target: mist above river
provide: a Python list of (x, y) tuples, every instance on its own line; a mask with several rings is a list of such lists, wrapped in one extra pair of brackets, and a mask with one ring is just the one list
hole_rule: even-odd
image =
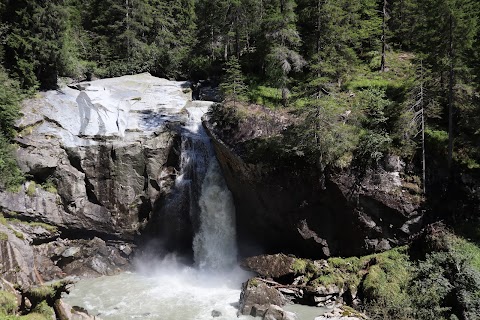
[(77, 283), (72, 291), (65, 299), (68, 304), (80, 306), (88, 310), (90, 314), (106, 320), (146, 319), (167, 320), (191, 320), (212, 319), (212, 311), (220, 312), (219, 320), (237, 319), (237, 309), (240, 293), (241, 283), (249, 278), (249, 274), (237, 267), (226, 270), (201, 270), (178, 262), (175, 255), (170, 255), (161, 260), (136, 260), (137, 272), (84, 280)]

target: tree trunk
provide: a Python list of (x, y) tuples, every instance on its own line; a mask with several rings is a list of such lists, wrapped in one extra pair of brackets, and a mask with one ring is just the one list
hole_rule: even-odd
[(382, 45), (381, 64), (380, 68), (381, 72), (385, 72), (386, 54), (386, 29), (387, 9), (387, 0), (383, 0), (382, 20), (382, 35), (381, 39)]
[(448, 98), (449, 118), (448, 133), (449, 131), (448, 144), (448, 167), (450, 175), (451, 173), (453, 158), (454, 130), (453, 118), (454, 116), (454, 56), (453, 33), (453, 18), (450, 14), (449, 22), (450, 26), (449, 31), (449, 56), (450, 60), (449, 73)]

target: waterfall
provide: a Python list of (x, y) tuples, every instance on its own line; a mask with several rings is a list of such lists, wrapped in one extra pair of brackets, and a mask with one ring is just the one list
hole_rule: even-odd
[[(186, 127), (187, 132), (182, 149), (182, 172), (177, 183), (185, 183), (186, 176), (190, 187), (190, 202), (195, 201), (190, 206), (191, 220), (198, 222), (199, 227), (194, 237), (193, 243), (194, 259), (197, 266), (201, 269), (213, 269), (218, 270), (232, 268), (235, 264), (237, 255), (235, 221), (235, 210), (232, 196), (226, 184), (209, 138), (201, 124), (201, 118), (206, 110), (200, 107), (191, 107), (186, 109), (189, 115), (189, 122)], [(195, 191), (199, 189), (200, 193), (196, 195)]]
[(215, 158), (211, 158), (208, 170), (202, 185), (200, 201), (200, 228), (195, 236), (193, 245), (195, 262), (202, 268), (213, 269), (223, 269), (231, 267), (235, 264), (237, 251), (236, 244), (235, 219), (234, 215), (235, 213), (232, 196), (226, 185), (218, 163)]

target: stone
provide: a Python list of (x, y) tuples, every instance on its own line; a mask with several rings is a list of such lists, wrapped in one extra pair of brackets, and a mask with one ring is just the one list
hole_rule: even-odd
[(247, 270), (255, 272), (259, 275), (263, 277), (276, 279), (290, 275), (294, 273), (292, 266), (296, 259), (293, 257), (288, 256), (284, 254), (277, 254), (273, 255), (262, 255), (245, 258), (240, 265)]
[(297, 318), (295, 314), (284, 310), (280, 307), (276, 305), (270, 305), (265, 313), (263, 317), (264, 320), (297, 320)]
[(263, 318), (269, 307), (268, 305), (260, 305), (256, 304), (252, 306), (250, 313), (251, 316), (255, 317), (259, 317)]
[(73, 257), (80, 252), (81, 249), (78, 247), (69, 247), (71, 248), (67, 248), (66, 250), (62, 252), (61, 256), (65, 258), (68, 258)]
[(120, 251), (126, 255), (127, 256), (129, 256), (133, 251), (133, 249), (127, 244), (123, 244), (119, 246)]
[(223, 314), (219, 311), (217, 310), (212, 310), (211, 314), (213, 318), (218, 317), (219, 317)]
[(258, 305), (254, 308), (258, 309), (258, 306), (268, 305), (272, 304), (282, 306), (286, 303), (286, 299), (279, 291), (275, 289), (270, 287), (259, 279), (258, 278), (254, 278), (249, 280), (242, 285), (242, 290), (240, 298), (239, 306), (239, 310), (241, 314), (246, 315), (250, 315), (252, 311), (253, 305)]

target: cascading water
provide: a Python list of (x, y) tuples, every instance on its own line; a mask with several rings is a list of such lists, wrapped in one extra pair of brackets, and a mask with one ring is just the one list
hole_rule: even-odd
[(65, 300), (70, 304), (83, 307), (104, 320), (113, 319), (117, 320), (134, 319), (189, 320), (212, 319), (212, 311), (220, 312), (219, 320), (230, 320), (237, 319), (235, 306), (238, 302), (241, 283), (247, 279), (248, 275), (236, 266), (237, 251), (235, 225), (235, 210), (231, 194), (226, 185), (209, 138), (201, 124), (201, 118), (207, 108), (191, 106), (187, 109), (189, 120), (182, 138), (181, 170), (175, 182), (178, 195), (172, 201), (188, 201), (190, 219), (198, 225), (192, 244), (194, 255), (195, 267), (187, 266), (178, 262), (174, 253), (157, 261), (151, 257), (138, 260), (136, 273), (128, 273), (117, 276), (80, 281)]
[(235, 210), (232, 197), (226, 186), (218, 162), (212, 157), (203, 183), (200, 200), (200, 228), (194, 239), (193, 247), (195, 261), (201, 269), (221, 269), (235, 266), (237, 253), (234, 214)]
[(219, 165), (215, 157), (213, 149), (204, 128), (201, 125), (201, 118), (205, 111), (204, 109), (192, 107), (187, 109), (190, 116), (190, 122), (189, 129), (194, 135), (191, 139), (197, 142), (192, 145), (202, 144), (202, 161), (195, 161), (196, 165), (196, 172), (202, 173), (196, 175), (197, 181), (202, 181), (201, 188), (200, 197), (198, 201), (200, 211), (199, 214), (199, 229), (194, 238), (193, 244), (194, 258), (195, 262), (200, 269), (223, 269), (230, 268), (235, 265), (237, 252), (236, 242), (235, 221), (235, 211), (232, 196), (226, 185)]

